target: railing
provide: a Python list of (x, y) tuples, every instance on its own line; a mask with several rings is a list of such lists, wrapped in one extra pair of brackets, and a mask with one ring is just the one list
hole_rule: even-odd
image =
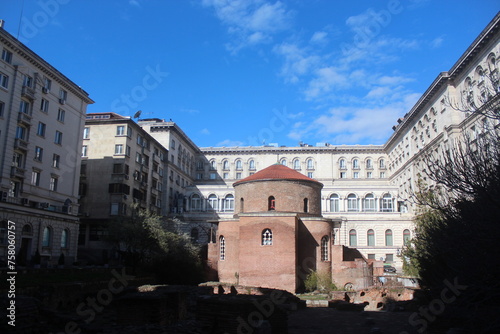
[(28, 142), (22, 139), (18, 138), (15, 139), (14, 147), (17, 149), (27, 150), (28, 148)]
[(30, 125), (31, 123), (31, 116), (23, 112), (19, 112), (18, 115), (18, 121), (27, 124), (25, 125)]
[(23, 86), (22, 89), (22, 96), (26, 97), (32, 100), (36, 99), (35, 98), (35, 90), (32, 88), (27, 86)]
[(12, 167), (11, 168), (11, 177), (15, 177), (15, 176), (19, 177), (23, 177), (24, 179), (25, 169), (20, 168), (15, 166), (14, 166)]

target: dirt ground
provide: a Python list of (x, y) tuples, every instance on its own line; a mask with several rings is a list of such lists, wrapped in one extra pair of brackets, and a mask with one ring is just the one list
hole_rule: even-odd
[(412, 326), (409, 322), (409, 318), (412, 312), (365, 312), (341, 311), (331, 308), (318, 307), (314, 308), (309, 307), (292, 313), (289, 316), (288, 324), (289, 334), (365, 334), (375, 334), (379, 333), (384, 334), (412, 334), (417, 333), (418, 328)]

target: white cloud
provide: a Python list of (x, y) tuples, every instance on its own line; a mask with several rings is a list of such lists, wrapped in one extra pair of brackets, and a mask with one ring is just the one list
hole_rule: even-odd
[(206, 128), (205, 128), (201, 130), (200, 133), (201, 134), (206, 135), (210, 135), (210, 131)]
[(202, 4), (207, 7), (212, 7), (215, 11), (216, 16), (224, 24), (228, 26), (228, 31), (234, 38), (227, 46), (233, 53), (237, 52), (241, 49), (249, 46), (264, 43), (269, 43), (272, 39), (273, 34), (284, 30), (290, 27), (291, 20), (293, 13), (287, 9), (285, 5), (280, 1), (273, 3), (261, 0), (203, 0)]
[(438, 37), (431, 41), (431, 43), (430, 43), (432, 48), (439, 48), (442, 44), (444, 41), (444, 36), (439, 36), (441, 37)]
[(328, 37), (327, 39), (328, 34), (326, 32), (322, 31), (316, 31), (312, 36), (310, 40), (311, 43), (316, 44), (324, 45), (325, 44), (328, 42)]
[(309, 82), (308, 87), (305, 92), (306, 99), (310, 100), (324, 94), (330, 93), (334, 87), (340, 87), (345, 88), (348, 84), (348, 82), (345, 74), (341, 73), (338, 68), (332, 67), (324, 67), (317, 70), (313, 79)]
[(243, 142), (235, 140), (226, 139), (216, 144), (216, 147), (236, 147), (243, 146), (244, 144)]
[(129, 5), (138, 7), (142, 7), (141, 6), (138, 0), (129, 0)]

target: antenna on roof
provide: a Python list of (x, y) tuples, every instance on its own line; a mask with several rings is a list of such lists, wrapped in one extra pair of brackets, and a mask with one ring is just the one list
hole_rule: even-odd
[(142, 112), (142, 110), (137, 111), (134, 115), (133, 118), (139, 118)]

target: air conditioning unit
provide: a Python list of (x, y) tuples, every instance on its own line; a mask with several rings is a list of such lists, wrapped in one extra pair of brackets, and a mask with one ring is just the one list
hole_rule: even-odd
[(50, 92), (49, 88), (45, 87), (42, 87), (42, 91), (44, 94), (48, 94)]
[(64, 105), (66, 101), (65, 99), (60, 98), (59, 101), (60, 104)]

